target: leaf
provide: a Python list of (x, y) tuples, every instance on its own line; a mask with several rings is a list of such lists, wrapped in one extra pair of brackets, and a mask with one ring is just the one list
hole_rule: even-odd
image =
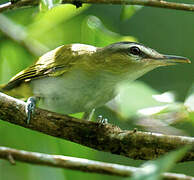
[(69, 115), (76, 118), (81, 119), (83, 118), (84, 113), (83, 112), (79, 112), (81, 113), (69, 114)]
[(194, 83), (193, 83), (189, 91), (188, 96), (185, 101), (184, 104), (191, 112), (194, 112)]
[(165, 92), (161, 94), (153, 95), (152, 97), (159, 102), (171, 103), (175, 102), (175, 97), (173, 93), (171, 92)]
[(138, 114), (145, 116), (149, 116), (160, 113), (166, 109), (167, 107), (168, 109), (168, 105), (163, 105), (161, 106), (157, 106), (145, 108), (138, 110)]
[(159, 102), (152, 98), (152, 95), (157, 94), (158, 94), (157, 91), (154, 90), (144, 83), (139, 81), (135, 81), (137, 82), (130, 83), (126, 83), (121, 85), (118, 89), (119, 96), (114, 100), (116, 101), (118, 108), (118, 113), (122, 115), (124, 118), (128, 118), (136, 114), (136, 112), (140, 109), (147, 108), (151, 106), (157, 106), (163, 104)]
[(193, 83), (189, 91), (188, 96), (185, 101), (184, 104), (184, 105), (187, 109), (188, 113), (188, 119), (194, 126), (194, 83)]
[(174, 165), (177, 161), (181, 160), (181, 159), (187, 151), (188, 151), (189, 147), (185, 147), (178, 150), (171, 152), (164, 156), (154, 161), (149, 161), (142, 165), (142, 167), (137, 171), (136, 171), (130, 179), (133, 180), (158, 180), (162, 178), (161, 175), (163, 173), (170, 170)]
[(53, 8), (45, 13), (38, 13), (34, 20), (34, 24), (33, 22), (28, 28), (28, 32), (29, 36), (32, 36), (32, 38), (40, 40), (44, 34), (45, 35), (47, 32), (56, 27), (61, 23), (62, 23), (79, 14), (85, 10), (90, 6), (88, 5), (84, 5), (82, 8), (76, 9), (74, 5), (66, 4), (67, 5), (63, 5), (57, 6)]
[(93, 44), (100, 47), (108, 45), (115, 42), (122, 41), (137, 41), (134, 37), (130, 36), (122, 36), (122, 35), (111, 31), (104, 26), (102, 22), (98, 17), (94, 16), (88, 16), (85, 20), (82, 25), (82, 43)]
[(121, 16), (120, 15), (121, 19), (122, 20), (126, 20), (132, 17), (130, 16), (133, 16), (134, 14), (135, 13), (143, 7), (144, 6), (134, 5), (124, 5), (122, 9)]

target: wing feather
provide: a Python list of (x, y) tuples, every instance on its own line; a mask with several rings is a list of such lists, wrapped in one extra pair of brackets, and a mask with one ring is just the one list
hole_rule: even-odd
[(73, 62), (76, 61), (77, 58), (72, 58), (71, 54), (71, 50), (69, 47), (69, 45), (63, 46), (61, 46), (47, 53), (38, 59), (38, 61), (33, 65), (27, 68), (14, 76), (3, 88), (5, 90), (9, 90), (19, 85), (24, 81), (30, 81), (35, 79), (40, 78), (44, 76), (56, 76), (61, 75), (68, 71), (70, 67), (74, 64)]
[(63, 45), (53, 50), (48, 52), (39, 58), (35, 64), (27, 68), (16, 75), (2, 88), (5, 90), (10, 90), (20, 85), (22, 82), (29, 81), (43, 77), (55, 76), (59, 76), (70, 71), (73, 66), (75, 66), (75, 64), (79, 64), (78, 61), (82, 63), (88, 56), (89, 55), (96, 51), (96, 47), (88, 45), (80, 44), (73, 44), (69, 45)]

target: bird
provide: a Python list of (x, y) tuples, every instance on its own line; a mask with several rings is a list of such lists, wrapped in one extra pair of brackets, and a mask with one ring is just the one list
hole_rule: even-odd
[(73, 44), (63, 45), (42, 55), (35, 63), (17, 74), (6, 84), (0, 85), (0, 91), (11, 96), (27, 101), (26, 110), (28, 124), (30, 120), (35, 108), (36, 107), (63, 114), (72, 114), (82, 112), (84, 112), (84, 119), (91, 119), (92, 113), (97, 108), (105, 104), (114, 98), (118, 93), (117, 88), (124, 82), (130, 83), (146, 73), (158, 67), (172, 65), (179, 63), (188, 63), (192, 62), (188, 58), (179, 56), (167, 55), (162, 54), (140, 43), (124, 41), (125, 42), (118, 42), (102, 47), (97, 47), (90, 45), (77, 43)]

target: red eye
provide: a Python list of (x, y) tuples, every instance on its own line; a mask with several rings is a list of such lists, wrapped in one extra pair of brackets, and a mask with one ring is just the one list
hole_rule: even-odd
[(141, 52), (139, 48), (135, 46), (134, 46), (130, 48), (130, 53), (134, 55), (139, 55)]

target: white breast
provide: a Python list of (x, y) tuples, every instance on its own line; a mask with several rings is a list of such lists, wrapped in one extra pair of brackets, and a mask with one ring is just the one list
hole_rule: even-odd
[(31, 83), (33, 89), (33, 93), (40, 98), (40, 102), (38, 104), (39, 107), (56, 112), (66, 114), (81, 112), (85, 112), (89, 111), (94, 108), (98, 107), (104, 104), (110, 100), (114, 97), (114, 84), (113, 82), (110, 88), (110, 83), (103, 82), (105, 79), (101, 76), (93, 77), (89, 76), (82, 72), (75, 71), (68, 74), (64, 74), (63, 76), (57, 77), (49, 77), (33, 80)]

